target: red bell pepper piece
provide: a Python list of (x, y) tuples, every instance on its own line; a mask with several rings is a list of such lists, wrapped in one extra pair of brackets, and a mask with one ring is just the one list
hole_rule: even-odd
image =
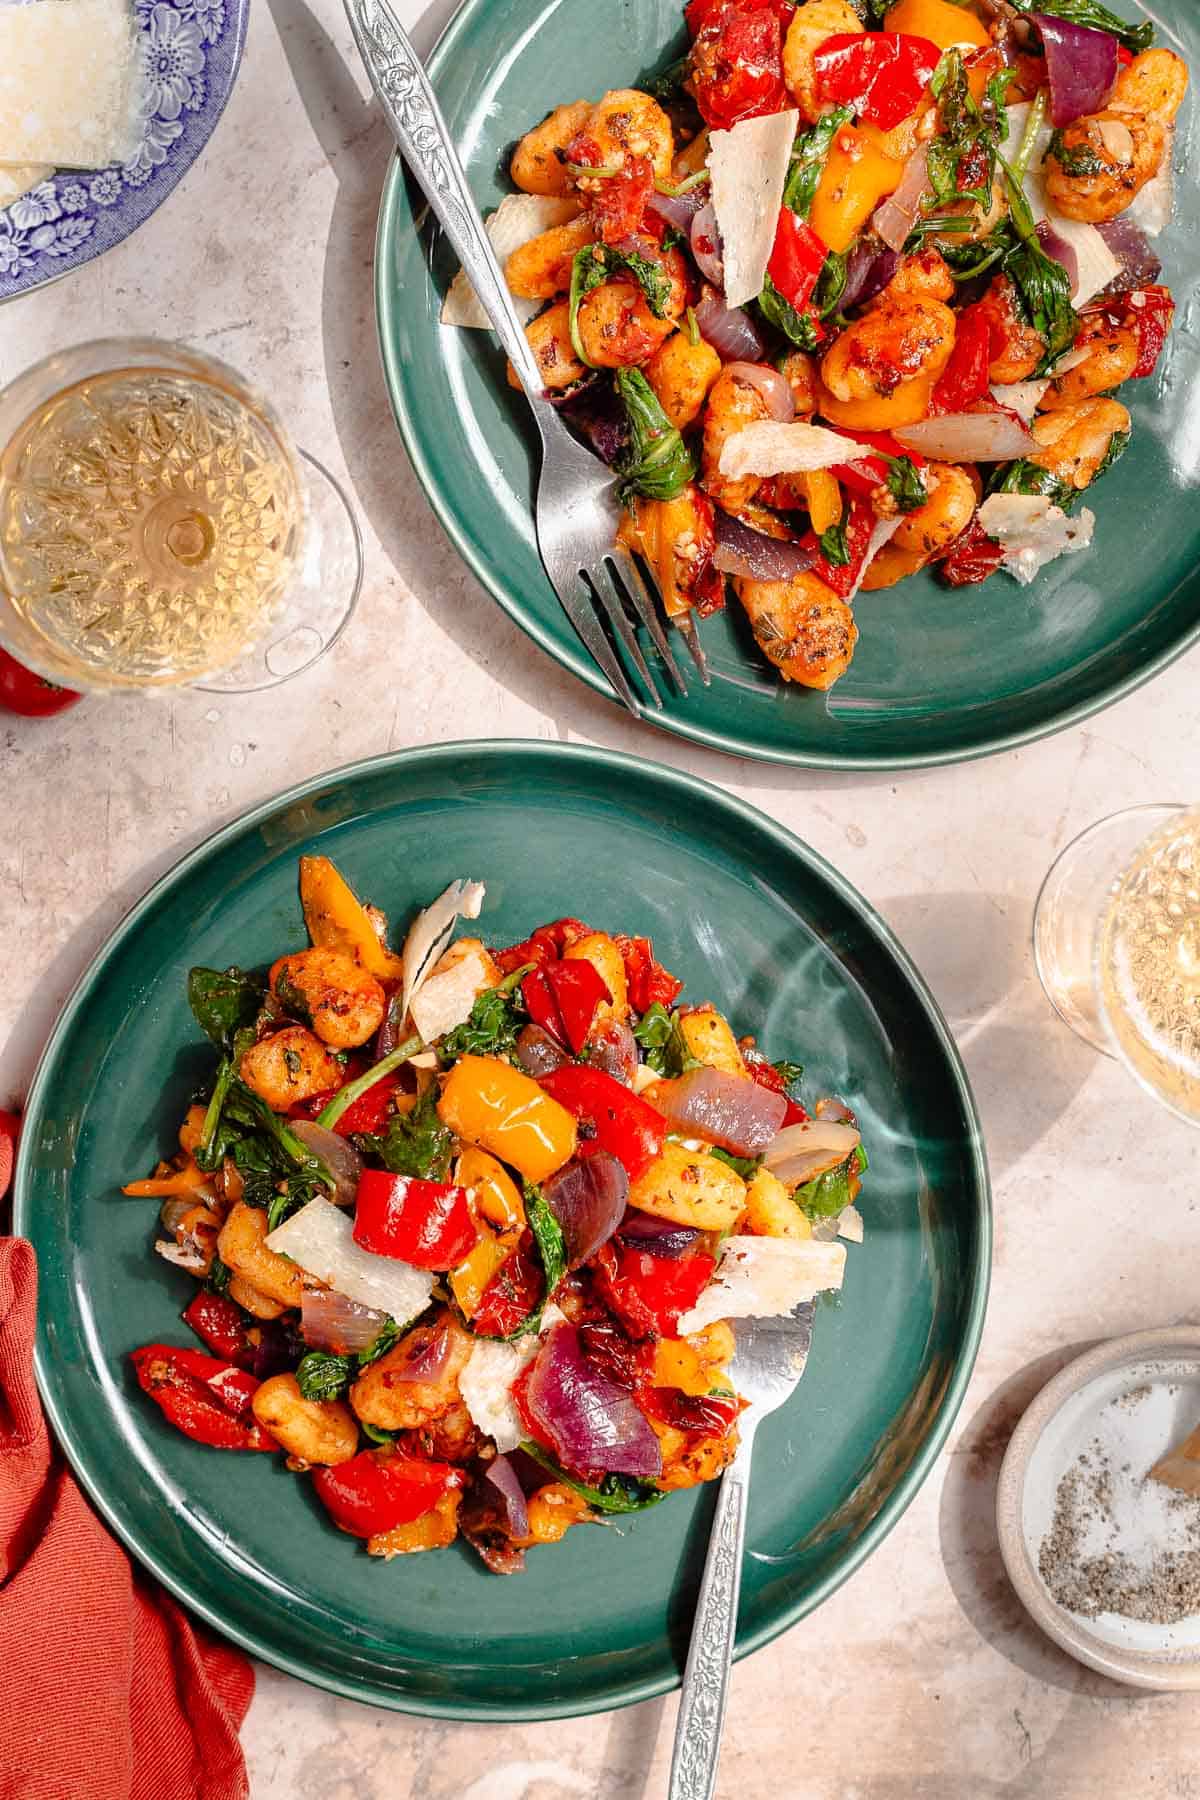
[(625, 968), (629, 1001), (636, 1012), (644, 1014), (655, 1002), (669, 1008), (682, 990), (684, 984), (663, 967), (654, 957), (650, 938), (618, 935), (615, 940), (621, 953)]
[(768, 270), (771, 281), (784, 299), (802, 316), (811, 311), (810, 302), (828, 254), (827, 248), (808, 223), (786, 206), (781, 208)]
[(791, 1098), (786, 1081), (777, 1068), (760, 1052), (749, 1050), (742, 1053), (748, 1073), (757, 1084), (773, 1092), (783, 1094), (787, 1102), (787, 1108), (780, 1129), (794, 1123), (806, 1121), (811, 1117), (803, 1105)]
[(577, 1154), (584, 1158), (602, 1149), (617, 1157), (633, 1181), (661, 1152), (667, 1136), (667, 1120), (653, 1106), (599, 1068), (578, 1064), (567, 1064), (540, 1077), (539, 1085), (581, 1124)]
[(245, 1318), (240, 1308), (225, 1295), (212, 1293), (202, 1289), (194, 1297), (182, 1314), (183, 1322), (190, 1326), (215, 1355), (233, 1364), (253, 1352), (248, 1336)]
[(584, 959), (542, 963), (526, 977), (522, 984), (522, 996), (532, 1019), (578, 1055), (586, 1042), (599, 1005), (612, 999), (606, 983), (592, 964)]
[(989, 578), (1003, 563), (1003, 548), (987, 535), (976, 514), (962, 533), (953, 542), (943, 557), (939, 559), (942, 576), (949, 585), (955, 587), (979, 583)]
[(637, 1393), (638, 1406), (644, 1413), (678, 1430), (705, 1435), (725, 1435), (742, 1410), (741, 1403), (736, 1396), (723, 1394), (689, 1395), (678, 1389), (662, 1388), (647, 1385)]
[(991, 329), (985, 309), (977, 302), (958, 312), (954, 346), (950, 359), (934, 388), (931, 400), (931, 415), (958, 414), (989, 395), (989, 374)]
[(139, 1384), (176, 1428), (193, 1439), (211, 1447), (272, 1452), (279, 1446), (250, 1416), (250, 1402), (259, 1384), (248, 1372), (194, 1350), (153, 1343), (133, 1352), (132, 1359)]
[(538, 964), (559, 959), (564, 949), (588, 934), (590, 928), (578, 919), (568, 917), (537, 928), (529, 938), (516, 945), (494, 953), (494, 961), (504, 975), (528, 964)]
[(396, 1258), (421, 1268), (445, 1272), (462, 1262), (479, 1238), (465, 1187), (368, 1169), (358, 1179), (353, 1241), (372, 1253)]
[[(687, 27), (693, 38), (718, 15), (725, 9), (729, 0), (688, 0), (684, 10)], [(782, 32), (785, 36), (796, 10), (793, 0), (740, 0), (744, 8), (769, 10), (778, 18)]]
[(773, 10), (735, 0), (725, 0), (725, 4), (711, 10), (695, 37), (691, 55), (691, 88), (698, 107), (709, 127), (727, 129), (742, 120), (781, 111), (787, 98), (782, 69), (782, 33), (780, 19)]
[(1137, 335), (1139, 355), (1130, 379), (1146, 378), (1154, 372), (1159, 356), (1171, 329), (1175, 308), (1173, 297), (1165, 286), (1154, 285), (1105, 302), (1098, 310), (1118, 324), (1133, 328)]
[(471, 1327), (476, 1334), (493, 1337), (508, 1337), (526, 1320), (540, 1299), (544, 1285), (544, 1276), (540, 1263), (534, 1258), (532, 1233), (525, 1232), (516, 1248), (488, 1283), (471, 1320)]
[(411, 1522), (431, 1510), (446, 1492), (463, 1484), (463, 1472), (448, 1464), (429, 1461), (398, 1451), (363, 1450), (345, 1464), (317, 1468), (312, 1479), (315, 1491), (337, 1526), (352, 1535), (365, 1539)]
[(598, 1251), (590, 1264), (600, 1296), (633, 1337), (676, 1336), (679, 1318), (693, 1307), (712, 1276), (717, 1260), (704, 1251), (680, 1258), (668, 1258), (628, 1245), (615, 1245), (611, 1240)]
[(832, 563), (821, 549), (819, 535), (810, 529), (800, 540), (801, 545), (814, 551), (815, 559), (811, 566), (813, 573), (841, 598), (846, 599), (856, 587), (864, 565), (870, 540), (877, 521), (873, 508), (865, 498), (855, 495), (850, 498), (845, 537), (849, 560), (844, 564)]
[(76, 704), (83, 697), (79, 692), (65, 688), (24, 667), (5, 650), (0, 649), (0, 708), (28, 717), (47, 717), (61, 712)]
[(888, 131), (910, 116), (919, 104), (941, 57), (940, 49), (928, 39), (901, 33), (883, 32), (832, 35), (819, 46), (813, 56), (819, 95), (838, 105), (850, 105), (858, 116)]
[(927, 459), (918, 452), (908, 449), (889, 433), (846, 428), (827, 424), (825, 428), (869, 446), (880, 453), (876, 456), (861, 456), (853, 463), (835, 466), (832, 472), (844, 486), (854, 493), (869, 496), (879, 484), (885, 482), (888, 474), (888, 465), (884, 458), (907, 458), (919, 471), (927, 467)]

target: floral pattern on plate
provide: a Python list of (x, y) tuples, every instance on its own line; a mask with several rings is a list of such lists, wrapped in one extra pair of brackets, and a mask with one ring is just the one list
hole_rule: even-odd
[(0, 301), (31, 290), (93, 259), (131, 234), (165, 199), (206, 145), (232, 89), (244, 41), (249, 0), (135, 0), (135, 19), (141, 38), (145, 76), (141, 140), (134, 156), (126, 163), (101, 170), (63, 170), (47, 178), (0, 210)]

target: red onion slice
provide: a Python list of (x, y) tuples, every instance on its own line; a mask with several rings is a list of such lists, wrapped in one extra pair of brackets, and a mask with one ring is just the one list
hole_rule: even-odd
[(394, 994), (389, 998), (383, 1021), (376, 1034), (371, 1061), (378, 1062), (393, 1052), (403, 1040), (404, 1009), (399, 994)]
[(654, 1479), (662, 1472), (660, 1443), (648, 1422), (629, 1396), (604, 1375), (585, 1357), (577, 1328), (565, 1322), (550, 1329), (531, 1367), (524, 1398), (531, 1416), (566, 1469), (586, 1474), (604, 1471)]
[(893, 277), (899, 265), (899, 253), (892, 249), (880, 249), (860, 242), (848, 257), (846, 285), (840, 300), (840, 308), (844, 312), (857, 305), (865, 304), (879, 293)]
[(807, 1182), (844, 1161), (861, 1141), (859, 1131), (846, 1123), (815, 1119), (785, 1127), (765, 1152), (765, 1165), (782, 1181), (789, 1185)]
[(638, 1064), (637, 1043), (628, 1024), (614, 1018), (598, 1021), (589, 1034), (586, 1047), (588, 1062), (627, 1086), (632, 1086)]
[(698, 1228), (682, 1226), (668, 1220), (630, 1208), (621, 1223), (618, 1234), (623, 1241), (655, 1255), (676, 1259), (690, 1253), (701, 1234)]
[(788, 423), (793, 421), (795, 412), (794, 397), (789, 383), (779, 371), (767, 365), (745, 361), (726, 363), (725, 372), (747, 385), (754, 387), (762, 396), (772, 419), (778, 422)]
[(927, 146), (922, 145), (908, 160), (900, 185), (897, 190), (882, 203), (873, 216), (872, 227), (888, 248), (895, 252), (901, 251), (918, 218), (922, 197), (928, 187)]
[(441, 1322), (414, 1328), (403, 1341), (403, 1356), (394, 1363), (389, 1363), (387, 1372), (390, 1383), (433, 1382), (444, 1372), (452, 1347), (450, 1327), (444, 1317)]
[(605, 1150), (595, 1150), (588, 1156), (574, 1159), (545, 1182), (543, 1190), (547, 1202), (561, 1229), (566, 1250), (568, 1271), (575, 1270), (612, 1236), (624, 1214), (629, 1190), (629, 1176), (617, 1158)]
[(1028, 16), (1037, 27), (1044, 47), (1050, 93), (1050, 116), (1053, 126), (1060, 127), (1101, 110), (1116, 81), (1119, 65), (1117, 39), (1107, 32), (1075, 24), (1063, 18), (1041, 13), (1033, 13)]
[(365, 1307), (332, 1289), (306, 1289), (302, 1297), (301, 1314), (301, 1330), (308, 1347), (343, 1355), (369, 1348), (387, 1322), (388, 1315)]
[(658, 1085), (654, 1104), (672, 1123), (685, 1129), (682, 1134), (699, 1136), (739, 1156), (754, 1157), (766, 1150), (778, 1134), (787, 1110), (787, 1096), (759, 1085), (750, 1078), (709, 1066), (688, 1071), (676, 1080)]
[(707, 286), (695, 310), (696, 323), (701, 335), (718, 353), (724, 361), (743, 360), (754, 362), (760, 360), (765, 351), (764, 340), (746, 311), (726, 307), (722, 295)]
[(249, 1372), (261, 1382), (277, 1374), (293, 1371), (306, 1346), (292, 1324), (286, 1320), (258, 1321), (259, 1342), (255, 1349)]
[(907, 448), (935, 461), (950, 463), (967, 462), (999, 462), (1026, 456), (1037, 451), (1037, 442), (1016, 415), (1008, 411), (988, 410), (940, 416), (895, 429), (893, 435)]
[(1045, 254), (1061, 264), (1074, 291), (1078, 284), (1078, 257), (1075, 248), (1058, 233), (1047, 219), (1043, 219), (1036, 227), (1038, 239)]
[(724, 287), (723, 248), (717, 224), (715, 211), (710, 201), (706, 201), (691, 221), (689, 238), (692, 254), (703, 276), (717, 287)]
[(364, 1165), (362, 1157), (344, 1137), (312, 1121), (296, 1120), (290, 1122), (290, 1130), (313, 1155), (319, 1158), (328, 1170), (336, 1185), (331, 1198), (339, 1207), (354, 1203), (358, 1184)]
[(793, 541), (770, 538), (718, 508), (714, 512), (716, 547), (714, 558), (715, 567), (722, 572), (763, 581), (787, 580), (811, 567), (816, 553)]
[(1162, 271), (1162, 263), (1146, 236), (1137, 225), (1124, 215), (1099, 224), (1095, 227), (1112, 253), (1122, 265), (1120, 272), (1103, 291), (1104, 295), (1118, 295), (1155, 283)]
[(684, 194), (676, 196), (653, 191), (647, 202), (647, 208), (666, 220), (672, 226), (685, 234), (689, 233), (692, 221), (701, 210), (710, 202), (710, 191), (708, 183), (699, 183)]
[(510, 1537), (519, 1539), (527, 1536), (529, 1531), (528, 1513), (525, 1496), (513, 1465), (505, 1455), (501, 1454), (495, 1457), (485, 1470), (485, 1480), (495, 1488), (502, 1501), (505, 1529)]
[(523, 1028), (517, 1038), (515, 1047), (518, 1060), (525, 1072), (536, 1078), (548, 1073), (570, 1061), (570, 1057), (543, 1027), (531, 1023)]

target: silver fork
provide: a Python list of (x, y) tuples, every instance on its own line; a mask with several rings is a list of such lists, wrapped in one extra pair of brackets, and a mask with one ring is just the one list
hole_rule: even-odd
[[(547, 399), (542, 376), (519, 321), (428, 78), (405, 31), (386, 0), (344, 0), (355, 41), (402, 154), (422, 188), (515, 369), (535, 417), (543, 448), (536, 509), (537, 540), (546, 572), (571, 623), (627, 708), (639, 717), (641, 708), (602, 623), (606, 618), (644, 684), (652, 704), (661, 709), (662, 699), (624, 604), (626, 594), (680, 695), (688, 691), (647, 585), (633, 556), (615, 541), (620, 511), (613, 474), (574, 438)], [(703, 678), (709, 679), (693, 630), (685, 636)]]
[(683, 1682), (671, 1765), (668, 1800), (712, 1800), (716, 1782), (737, 1623), (754, 1436), (761, 1420), (787, 1402), (803, 1373), (811, 1341), (814, 1305), (808, 1301), (783, 1318), (736, 1320), (734, 1324), (736, 1350), (728, 1371), (735, 1390), (750, 1403), (740, 1416), (740, 1447), (722, 1477), (698, 1599)]

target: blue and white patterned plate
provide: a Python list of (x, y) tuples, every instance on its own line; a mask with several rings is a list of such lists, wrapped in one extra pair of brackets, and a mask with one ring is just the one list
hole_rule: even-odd
[(245, 38), (249, 0), (136, 0), (135, 15), (145, 54), (146, 81), (141, 143), (132, 160), (100, 171), (61, 170), (0, 210), (0, 301), (26, 293), (81, 266), (129, 236), (157, 209), (197, 158), (211, 134), (232, 91)]

